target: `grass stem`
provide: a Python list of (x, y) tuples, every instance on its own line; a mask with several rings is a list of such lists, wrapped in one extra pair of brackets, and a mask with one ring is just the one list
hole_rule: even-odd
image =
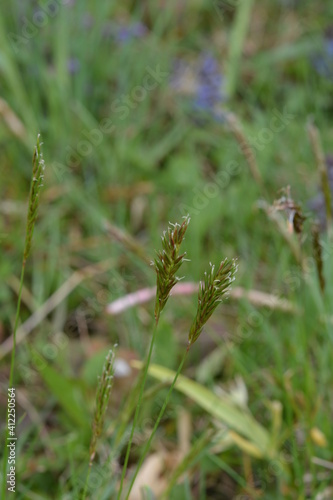
[[(15, 320), (13, 334), (13, 342), (9, 380), (9, 388), (13, 388), (15, 366), (16, 344), (16, 336), (20, 315), (20, 310), (25, 270), (26, 262), (30, 253), (34, 228), (37, 217), (39, 202), (39, 193), (43, 183), (44, 162), (41, 150), (40, 135), (38, 134), (32, 162), (32, 175), (29, 198), (29, 204), (27, 217), (25, 242), (21, 270), (21, 275), (18, 296)], [(3, 460), (3, 472), (2, 493), (2, 497), (4, 500), (6, 493), (6, 481), (7, 467), (8, 449), (6, 444), (9, 436), (8, 421), (8, 415), (6, 421), (6, 429), (4, 449)]]
[(190, 345), (188, 345), (187, 349), (184, 354), (180, 364), (165, 399), (163, 405), (157, 418), (154, 427), (142, 453), (138, 462), (126, 496), (126, 500), (128, 500), (130, 494), (139, 471), (144, 460), (149, 450), (152, 441), (154, 437), (160, 422), (162, 418), (168, 403), (172, 392), (175, 386), (176, 382), (185, 362), (189, 349)]
[(148, 373), (148, 369), (150, 362), (156, 337), (158, 326), (158, 322), (156, 320), (150, 344), (142, 380), (140, 387), (140, 391), (133, 422), (129, 439), (127, 447), (125, 459), (122, 471), (121, 480), (118, 492), (117, 500), (120, 500), (125, 476), (128, 464), (131, 447), (133, 439), (134, 433), (138, 418), (140, 410), (143, 397), (143, 393)]

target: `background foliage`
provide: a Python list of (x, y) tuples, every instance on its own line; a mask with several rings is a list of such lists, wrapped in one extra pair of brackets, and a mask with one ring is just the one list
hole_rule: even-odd
[[(27, 266), (22, 315), (22, 323), (76, 272), (90, 266), (104, 265), (103, 272), (93, 272), (70, 293), (64, 292), (61, 300), (20, 345), (17, 352), (17, 411), (21, 422), (18, 427), (17, 498), (76, 498), (88, 460), (89, 436), (96, 384), (107, 349), (117, 341), (120, 360), (143, 359), (153, 323), (153, 302), (129, 310), (118, 316), (106, 315), (105, 306), (121, 296), (156, 283), (150, 263), (168, 221), (179, 221), (188, 211), (192, 220), (184, 245), (190, 259), (183, 271), (187, 281), (198, 281), (210, 262), (220, 263), (221, 258), (238, 256), (237, 286), (260, 290), (290, 300), (298, 312), (290, 313), (258, 307), (244, 299), (223, 304), (194, 348), (184, 374), (219, 395), (226, 391), (248, 408), (258, 423), (268, 430), (278, 452), (274, 459), (254, 457), (235, 441), (211, 448), (206, 432), (214, 434), (225, 425), (186, 395), (175, 392), (153, 451), (175, 453), (179, 445), (177, 430), (184, 410), (191, 422), (190, 448), (196, 460), (189, 461), (179, 483), (174, 481), (168, 498), (329, 498), (332, 493), (332, 318), (332, 248), (324, 230), (322, 237), (326, 290), (322, 296), (313, 264), (310, 233), (311, 215), (307, 201), (318, 193), (319, 175), (305, 125), (312, 119), (318, 128), (325, 153), (330, 155), (332, 139), (333, 36), (330, 21), (333, 11), (330, 2), (262, 1), (184, 1), (104, 2), (57, 0), (46, 2), (10, 2), (0, 20), (0, 159), (1, 163), (0, 208), (0, 338), (4, 343), (12, 331), (23, 247), (32, 153), (38, 131), (44, 141), (45, 178), (31, 258)], [(132, 375), (115, 381), (105, 432), (97, 458), (98, 487), (91, 498), (113, 498), (123, 458), (123, 442), (117, 442), (116, 428), (124, 415), (124, 403), (138, 372), (132, 370)], [(153, 362), (174, 370), (186, 345), (187, 332), (195, 311), (195, 296), (170, 300), (161, 318), (161, 327)], [(291, 195), (308, 216), (302, 236), (302, 259), (309, 259), (303, 271), (278, 228), (257, 205), (260, 199), (272, 204), (286, 185), (291, 185)], [(156, 412), (156, 399), (147, 397), (137, 438), (139, 450)], [(230, 113), (237, 117), (250, 146), (246, 149), (230, 124)], [(247, 150), (255, 157), (262, 182), (254, 178), (244, 154)], [(9, 356), (0, 359), (3, 394), (8, 380)], [(134, 449), (130, 463), (136, 464), (138, 449)], [(128, 236), (115, 238), (115, 228)], [(111, 470), (105, 466), (112, 450)]]

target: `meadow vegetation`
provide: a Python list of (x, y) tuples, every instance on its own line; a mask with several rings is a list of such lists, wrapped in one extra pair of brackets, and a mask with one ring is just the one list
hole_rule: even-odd
[(332, 145), (333, 135), (333, 4), (326, 1), (251, 0), (132, 1), (50, 0), (43, 2), (14, 2), (9, 2), (0, 19), (0, 304), (1, 454), (5, 448), (8, 386), (16, 388), (16, 495), (8, 491), (2, 465), (1, 493), (20, 499), (187, 499), (333, 499), (333, 381), (332, 358), (333, 326)]

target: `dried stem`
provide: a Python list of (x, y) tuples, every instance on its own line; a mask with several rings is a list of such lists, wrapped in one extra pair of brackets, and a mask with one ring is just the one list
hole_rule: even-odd
[(253, 149), (248, 140), (244, 132), (241, 124), (236, 115), (232, 113), (227, 113), (227, 121), (233, 133), (235, 138), (238, 143), (245, 158), (249, 166), (250, 171), (254, 179), (265, 195), (265, 192), (263, 180), (253, 152)]

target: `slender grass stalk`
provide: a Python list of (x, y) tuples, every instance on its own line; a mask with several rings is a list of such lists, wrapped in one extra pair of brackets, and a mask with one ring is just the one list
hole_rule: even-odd
[[(205, 324), (211, 316), (218, 305), (222, 301), (222, 297), (229, 292), (231, 283), (235, 280), (234, 276), (237, 270), (236, 260), (232, 260), (224, 259), (215, 273), (215, 266), (211, 265), (211, 272), (204, 275), (204, 281), (201, 283), (198, 295), (197, 313), (189, 332), (187, 349), (184, 354), (156, 421), (150, 436), (143, 450), (131, 481), (126, 498), (128, 500), (131, 491), (141, 466), (149, 450), (150, 446), (166, 408), (169, 400), (185, 361), (190, 348), (200, 335)], [(147, 365), (144, 370), (148, 370)]]
[(150, 363), (157, 332), (160, 315), (166, 304), (173, 286), (180, 280), (176, 274), (182, 264), (185, 260), (185, 254), (179, 254), (180, 246), (184, 238), (190, 219), (187, 215), (182, 224), (170, 224), (168, 230), (163, 233), (162, 240), (162, 250), (157, 255), (157, 257), (153, 263), (157, 277), (157, 283), (155, 309), (155, 324), (152, 336), (141, 382), (139, 395), (125, 457), (117, 499), (120, 500), (123, 487), (124, 479), (126, 474), (133, 437), (137, 422), (142, 402), (143, 394), (148, 372), (148, 368)]
[[(43, 182), (45, 166), (41, 149), (40, 134), (38, 134), (32, 162), (32, 176), (29, 197), (29, 202), (27, 218), (25, 243), (22, 262), (20, 282), (18, 294), (17, 306), (13, 334), (13, 343), (11, 359), (9, 382), (9, 388), (13, 387), (15, 366), (16, 344), (16, 336), (20, 315), (20, 309), (26, 263), (30, 253), (31, 249), (34, 228), (38, 213), (39, 201), (39, 195)], [(2, 498), (5, 498), (6, 486), (7, 458), (7, 448), (6, 444), (8, 436), (8, 426), (6, 426), (6, 436), (4, 448), (3, 466)]]
[(237, 88), (237, 81), (239, 74), (243, 50), (249, 26), (250, 25), (252, 9), (254, 0), (249, 0), (245, 1), (237, 2), (237, 10), (230, 37), (228, 62), (227, 67), (227, 87), (226, 91), (229, 98), (233, 97)]
[(95, 458), (97, 441), (103, 429), (106, 412), (112, 387), (114, 368), (114, 353), (111, 348), (108, 354), (105, 361), (102, 372), (102, 376), (100, 377), (96, 395), (96, 401), (94, 417), (92, 427), (92, 434), (89, 451), (90, 459), (83, 492), (82, 495), (82, 500), (85, 500), (87, 494), (89, 479), (94, 459)]
[(140, 387), (140, 391), (137, 404), (133, 422), (126, 452), (125, 460), (123, 466), (121, 480), (117, 498), (119, 500), (121, 497), (122, 490), (130, 453), (132, 443), (135, 429), (139, 413), (141, 407), (144, 388), (147, 377), (148, 369), (150, 362), (154, 344), (156, 339), (157, 329), (158, 323), (155, 323), (152, 338), (150, 343), (149, 350), (145, 364), (142, 380)]
[(321, 293), (324, 294), (325, 288), (324, 266), (322, 252), (322, 247), (320, 241), (320, 235), (319, 228), (317, 224), (313, 224), (311, 231), (312, 235), (312, 244), (313, 250), (316, 266), (317, 274), (319, 282)]
[(177, 371), (167, 394), (162, 407), (156, 420), (154, 427), (148, 440), (141, 455), (130, 484), (129, 489), (125, 498), (128, 500), (131, 491), (133, 486), (142, 464), (150, 448), (151, 443), (154, 437), (160, 422), (162, 418), (170, 398), (172, 392), (185, 362), (189, 349), (187, 348), (184, 354)]
[(264, 184), (256, 159), (255, 155), (253, 152), (253, 148), (250, 144), (246, 136), (240, 121), (234, 113), (226, 113), (226, 119), (228, 124), (248, 164), (250, 172), (252, 176), (262, 192), (263, 195), (267, 196), (266, 190)]

